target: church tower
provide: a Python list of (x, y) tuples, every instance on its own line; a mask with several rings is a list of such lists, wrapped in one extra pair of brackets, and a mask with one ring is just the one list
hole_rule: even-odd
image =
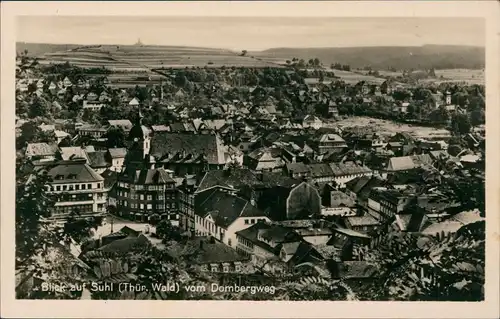
[(132, 128), (129, 133), (128, 140), (128, 152), (126, 161), (125, 165), (131, 165), (140, 168), (144, 162), (145, 158), (149, 155), (151, 144), (151, 131), (147, 127), (143, 125), (143, 116), (141, 112), (140, 106), (139, 105), (137, 118)]

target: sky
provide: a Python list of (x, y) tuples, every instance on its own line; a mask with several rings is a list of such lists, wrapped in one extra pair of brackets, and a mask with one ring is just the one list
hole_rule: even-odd
[(140, 37), (142, 44), (158, 45), (191, 46), (221, 48), (253, 51), (279, 47), (342, 47), (365, 46), (417, 46), (427, 44), (462, 45), (485, 46), (485, 31), (484, 20), (477, 18), (388, 18), (282, 17), (144, 17), (77, 16), (20, 16), (17, 21), (17, 42), (65, 44), (135, 44)]

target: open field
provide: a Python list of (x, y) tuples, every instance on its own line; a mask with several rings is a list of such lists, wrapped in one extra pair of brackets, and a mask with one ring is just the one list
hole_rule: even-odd
[(51, 52), (44, 54), (40, 57), (42, 64), (59, 63), (63, 63), (68, 62), (80, 67), (105, 67), (114, 70), (126, 69), (130, 67), (140, 69), (165, 68), (204, 67), (220, 67), (224, 66), (231, 67), (276, 67), (275, 63), (263, 61), (249, 56), (241, 56), (237, 53), (228, 50), (222, 49), (187, 47), (153, 46), (120, 46), (105, 45), (101, 46), (76, 48), (67, 51)]
[(361, 81), (364, 81), (371, 84), (378, 84), (378, 85), (382, 84), (385, 80), (386, 79), (380, 78), (374, 77), (374, 76), (357, 73), (349, 71), (337, 70), (332, 70), (337, 77), (349, 84), (355, 84)]
[(363, 127), (364, 126), (372, 128), (380, 134), (389, 136), (401, 132), (406, 132), (416, 137), (430, 139), (438, 139), (442, 137), (445, 138), (450, 136), (450, 132), (448, 130), (422, 126), (405, 124), (379, 119), (367, 117), (352, 117), (326, 124), (328, 126), (352, 127), (359, 126)]
[(465, 82), (471, 84), (483, 84), (484, 86), (485, 81), (485, 77), (484, 70), (480, 69), (445, 69), (443, 70), (436, 70), (435, 72), (437, 77), (442, 77), (445, 79), (438, 79), (437, 83), (438, 82)]

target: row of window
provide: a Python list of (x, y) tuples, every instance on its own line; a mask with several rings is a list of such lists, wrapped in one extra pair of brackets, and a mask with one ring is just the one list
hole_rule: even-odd
[(243, 245), (248, 247), (251, 248), (253, 247), (253, 243), (246, 239), (241, 237), (238, 237), (238, 243), (244, 244)]
[(244, 222), (246, 225), (251, 224), (255, 224), (255, 223), (260, 221), (265, 222), (265, 219), (263, 218), (259, 218), (257, 219), (245, 219)]
[[(129, 197), (129, 194), (131, 199), (135, 200), (139, 199), (140, 200), (153, 200), (153, 196), (152, 194), (148, 194), (146, 195), (142, 194), (130, 193), (126, 191), (122, 191), (118, 190), (118, 196), (127, 197)], [(162, 194), (158, 194), (156, 199), (158, 200), (171, 199), (176, 199), (176, 198), (175, 194), (168, 193), (164, 195)]]
[[(235, 267), (231, 267), (228, 265), (223, 265), (222, 267), (218, 265), (211, 265), (210, 268), (211, 272), (220, 272), (222, 269), (222, 272), (227, 273), (234, 269), (234, 272), (240, 272), (241, 270), (241, 265), (237, 264), (233, 266)], [(208, 271), (208, 265), (202, 265), (201, 268), (202, 271)]]
[(95, 195), (90, 193), (88, 194), (62, 194), (58, 196), (57, 195), (56, 201), (61, 202), (81, 201), (98, 200), (102, 200), (106, 198), (103, 194), (99, 194)]
[[(138, 203), (130, 203), (130, 208), (134, 209), (138, 208), (142, 210), (146, 207), (146, 209), (151, 210), (153, 209), (153, 204), (146, 204), (146, 205), (142, 203), (136, 204)], [(157, 204), (155, 207), (159, 210), (162, 210), (166, 208), (169, 209), (175, 209), (177, 205), (174, 203), (166, 203), (165, 205), (161, 204)], [(129, 206), (128, 201), (122, 200), (118, 200), (118, 204), (124, 207), (128, 207)]]
[(53, 213), (57, 215), (58, 214), (68, 214), (74, 212), (85, 213), (89, 213), (93, 212), (93, 205), (91, 204), (86, 204), (88, 205), (83, 205), (63, 206), (57, 206), (53, 208)]
[(166, 189), (170, 189), (174, 188), (174, 184), (156, 185), (138, 185), (130, 184), (122, 182), (118, 182), (118, 186), (124, 188), (129, 188), (133, 190), (142, 190), (157, 191), (161, 191)]
[[(90, 183), (86, 184), (78, 184), (62, 185), (50, 186), (50, 191), (67, 191), (84, 190), (88, 190), (92, 189), (92, 185), (93, 184)], [(103, 183), (97, 183), (96, 185), (97, 189), (101, 189), (103, 185), (101, 184)]]

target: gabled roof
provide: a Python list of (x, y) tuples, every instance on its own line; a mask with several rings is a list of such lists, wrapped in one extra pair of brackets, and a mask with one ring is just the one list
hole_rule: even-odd
[(27, 146), (26, 151), (26, 155), (29, 156), (46, 156), (55, 155), (59, 149), (56, 144), (38, 143), (29, 143)]
[(245, 168), (240, 169), (222, 170), (212, 170), (206, 172), (197, 189), (197, 192), (199, 192), (215, 186), (232, 187), (237, 189), (243, 186), (250, 186), (257, 185), (261, 183), (257, 176), (254, 172), (250, 170)]
[(138, 100), (136, 100), (138, 99), (134, 97), (129, 103), (130, 106), (138, 106), (140, 104)]
[(247, 200), (216, 189), (209, 194), (202, 202), (195, 203), (195, 213), (203, 218), (210, 215), (218, 227), (226, 228), (234, 222), (238, 217), (265, 217), (266, 215), (257, 208), (251, 205)]
[(110, 155), (111, 158), (125, 158), (125, 157), (127, 153), (127, 149), (125, 148), (109, 148), (108, 151)]
[(114, 253), (126, 253), (134, 251), (141, 251), (147, 248), (151, 244), (148, 238), (142, 234), (137, 237), (128, 237), (121, 239), (114, 240), (110, 243), (99, 248), (100, 251)]
[(423, 154), (421, 155), (408, 156), (398, 157), (394, 157), (390, 158), (387, 168), (387, 170), (391, 171), (406, 170), (414, 169), (420, 167), (428, 165), (432, 165), (432, 159), (429, 154)]
[(95, 152), (91, 152), (87, 153), (87, 154), (89, 161), (89, 165), (94, 168), (101, 168), (110, 166), (110, 165), (106, 160), (106, 156), (107, 152), (105, 151), (99, 151)]
[(132, 171), (126, 170), (119, 175), (118, 180), (126, 181), (134, 184), (143, 185), (158, 185), (175, 183), (175, 181), (164, 168), (157, 168), (155, 169), (145, 169)]
[(89, 161), (89, 159), (87, 153), (83, 148), (79, 147), (61, 147), (60, 150), (61, 158), (64, 160), (69, 160), (77, 158), (87, 159), (85, 160)]
[(225, 151), (223, 143), (217, 135), (209, 134), (191, 134), (164, 132), (159, 132), (152, 136), (150, 154), (159, 159), (163, 159), (168, 155), (185, 152), (187, 154), (191, 154), (195, 157), (203, 155), (206, 157), (208, 164), (216, 164), (218, 165), (225, 164)]

